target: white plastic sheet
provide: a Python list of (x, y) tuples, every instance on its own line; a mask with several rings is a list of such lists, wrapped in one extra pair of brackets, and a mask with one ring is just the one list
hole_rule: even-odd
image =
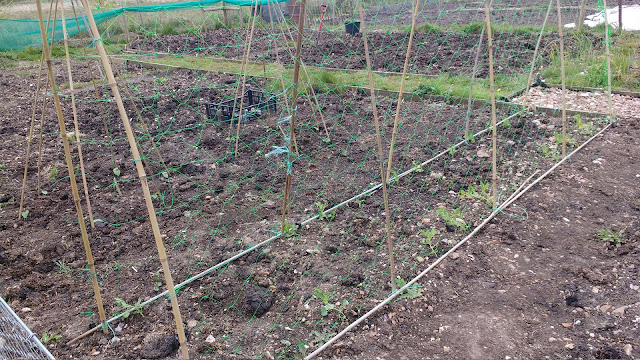
[[(622, 29), (626, 31), (640, 31), (640, 4), (635, 4), (633, 5), (626, 5), (622, 6)], [(590, 27), (594, 27), (605, 22), (603, 12), (585, 16), (584, 24)], [(607, 9), (607, 14), (609, 25), (613, 28), (618, 28), (619, 22), (618, 7)], [(564, 26), (566, 28), (574, 28), (577, 24), (571, 23)]]

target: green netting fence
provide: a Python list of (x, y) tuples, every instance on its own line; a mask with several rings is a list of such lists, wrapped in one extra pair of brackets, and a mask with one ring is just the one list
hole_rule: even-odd
[[(194, 1), (141, 6), (130, 6), (94, 13), (95, 22), (99, 24), (115, 18), (128, 12), (135, 13), (149, 13), (196, 9), (202, 9), (218, 3), (223, 3), (238, 6), (250, 6), (265, 5), (269, 3), (275, 3), (286, 2), (290, 0), (204, 0), (200, 1)], [(0, 51), (20, 50), (30, 47), (42, 47), (42, 42), (38, 20), (28, 20), (0, 19)], [(66, 23), (68, 36), (72, 36), (87, 29), (87, 23), (85, 18), (77, 23), (75, 17), (65, 19)], [(54, 34), (54, 41), (58, 41), (63, 38), (62, 27), (62, 19), (58, 19), (51, 21), (46, 32)]]

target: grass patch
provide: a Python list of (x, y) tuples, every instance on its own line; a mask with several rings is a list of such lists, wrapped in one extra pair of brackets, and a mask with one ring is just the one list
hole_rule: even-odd
[[(594, 47), (592, 39), (580, 32), (570, 32), (567, 36), (569, 42), (573, 42), (573, 48), (565, 52), (565, 71), (567, 86), (603, 88), (607, 87), (607, 66), (605, 53), (602, 49)], [(640, 87), (640, 72), (632, 70), (640, 67), (638, 56), (640, 45), (640, 34), (626, 32), (619, 36), (611, 34), (612, 45), (610, 49), (612, 89), (638, 91)], [(542, 76), (550, 83), (561, 83), (559, 48), (555, 43), (551, 49), (549, 63), (541, 72)], [(602, 36), (604, 36), (604, 30), (602, 30)]]
[[(334, 71), (307, 65), (308, 75), (302, 68), (300, 74), (300, 91), (307, 91), (312, 85), (317, 92), (322, 93), (331, 92), (340, 93), (344, 91), (346, 86), (369, 88), (368, 76), (366, 70), (354, 71)], [(450, 75), (445, 73), (435, 77), (427, 77), (422, 75), (410, 74), (405, 80), (405, 93), (440, 95), (463, 98), (468, 97), (471, 78), (465, 75)], [(190, 56), (168, 57), (153, 59), (153, 63), (204, 70), (240, 74), (243, 65), (238, 61)], [(293, 73), (292, 67), (284, 67), (273, 64), (266, 64), (266, 70), (262, 63), (250, 63), (247, 67), (247, 75), (251, 77), (264, 75), (270, 79), (266, 90), (271, 92), (278, 93), (282, 91), (281, 77), (286, 87), (290, 87)], [(521, 75), (496, 75), (495, 79), (497, 99), (504, 94), (510, 94), (525, 87), (527, 74)], [(402, 79), (400, 75), (382, 75), (374, 72), (373, 77), (375, 89), (395, 91), (399, 90)], [(490, 100), (489, 79), (475, 79), (473, 91), (473, 98)]]

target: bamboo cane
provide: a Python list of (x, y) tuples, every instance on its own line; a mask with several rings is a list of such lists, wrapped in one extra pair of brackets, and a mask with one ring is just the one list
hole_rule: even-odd
[[(38, 196), (41, 192), (40, 182), (41, 178), (41, 172), (40, 174), (41, 166), (42, 155), (43, 135), (43, 131), (45, 116), (45, 111), (47, 99), (47, 90), (49, 80), (48, 76), (45, 84), (43, 98), (43, 103), (41, 109), (41, 119), (39, 131), (39, 143), (38, 147), (37, 170), (37, 181), (36, 188)], [(53, 49), (53, 45), (55, 37), (55, 24), (57, 16), (58, 0), (56, 0), (55, 7), (53, 13), (53, 25), (51, 35), (51, 46)], [(44, 30), (48, 32), (48, 29)]]
[[(309, 86), (310, 89), (320, 117), (324, 127), (326, 137), (330, 142), (330, 137), (325, 119), (320, 108), (319, 102), (315, 93), (312, 86)], [(300, 60), (301, 67), (304, 72), (307, 79), (310, 79), (310, 75), (307, 67), (304, 61)], [(287, 37), (281, 24), (280, 28), (284, 41), (289, 41)], [(292, 42), (293, 40), (293, 36), (288, 28), (287, 33)], [(297, 152), (297, 143), (294, 137), (294, 144), (296, 147)], [(288, 52), (288, 48), (287, 49)]]
[(381, 134), (376, 103), (375, 93), (373, 79), (367, 34), (365, 30), (364, 12), (361, 1), (358, 5), (360, 15), (361, 29), (364, 46), (369, 82), (373, 115), (375, 124), (380, 167), (380, 172), (383, 192), (383, 196), (385, 211), (385, 222), (388, 251), (391, 281), (391, 286), (393, 291), (397, 290), (394, 260), (393, 243), (393, 239), (391, 235), (391, 211), (390, 213), (386, 178), (389, 178), (385, 176), (384, 165), (384, 156), (382, 148)]
[(80, 166), (82, 180), (87, 206), (87, 210), (91, 227), (94, 228), (94, 222), (91, 204), (87, 182), (80, 139), (80, 133), (77, 115), (77, 111), (75, 101), (74, 87), (70, 59), (68, 43), (68, 39), (65, 16), (64, 9), (64, 3), (61, 7), (61, 16), (63, 31), (63, 39), (65, 50), (65, 54), (69, 83), (70, 92), (75, 135), (76, 145), (78, 153), (78, 158)]
[[(30, 122), (29, 133), (27, 141), (27, 146), (23, 176), (19, 209), (18, 214), (18, 221), (22, 218), (22, 213), (24, 202), (24, 198), (25, 194), (29, 160), (30, 158), (31, 145), (33, 138), (33, 133), (35, 121), (35, 117), (37, 108), (37, 100), (39, 96), (43, 70), (43, 66), (45, 62), (44, 53), (42, 53), (40, 61), (37, 83), (36, 89), (34, 95), (31, 120)], [(46, 27), (48, 30), (51, 19), (53, 3), (51, 1)], [(47, 89), (48, 77), (46, 77), (47, 81), (44, 88)]]
[[(250, 49), (255, 27), (256, 20), (257, 16), (253, 16), (252, 21), (251, 28), (248, 40), (247, 49), (243, 65), (242, 76), (243, 76), (242, 83), (242, 88), (240, 96), (243, 97), (245, 92), (246, 82), (247, 77), (246, 73), (249, 60)], [(238, 151), (240, 131), (240, 126), (243, 115), (242, 113), (244, 102), (242, 97), (240, 101), (239, 111), (239, 115), (237, 121), (234, 156), (238, 156)], [(233, 119), (233, 113), (232, 116)]]
[(292, 177), (293, 150), (293, 139), (295, 139), (295, 123), (297, 112), (298, 85), (301, 62), (300, 58), (301, 54), (302, 38), (304, 26), (304, 18), (306, 7), (306, 0), (300, 0), (300, 11), (298, 25), (298, 29), (295, 60), (293, 79), (292, 99), (291, 104), (292, 108), (290, 123), (290, 139), (288, 148), (287, 171), (284, 194), (283, 197), (282, 222), (282, 232), (284, 232), (286, 218), (286, 214)]
[(495, 90), (494, 79), (493, 56), (492, 34), (489, 8), (487, 0), (484, 0), (484, 4), (486, 20), (487, 40), (489, 63), (490, 90), (492, 119), (492, 184), (493, 208), (495, 209), (497, 205), (497, 138), (496, 113)]
[[(134, 161), (139, 178), (156, 244), (160, 261), (162, 266), (166, 284), (168, 289), (179, 339), (180, 346), (183, 360), (189, 359), (189, 355), (186, 343), (186, 339), (178, 302), (170, 269), (165, 249), (148, 185), (145, 171), (143, 167), (134, 135), (116, 82), (101, 38), (96, 36), (95, 41), (108, 81), (109, 85), (118, 108), (121, 119), (123, 123)], [(99, 34), (91, 9), (86, 0), (82, 1), (92, 31), (95, 36)]]
[(561, 12), (561, 7), (560, 0), (557, 0), (556, 3), (557, 8), (558, 24), (558, 31), (560, 47), (560, 58), (561, 72), (562, 94), (562, 157), (566, 157), (566, 144), (567, 140), (566, 125), (566, 81), (565, 72), (564, 49), (563, 30), (563, 26)]
[[(89, 267), (89, 272), (101, 322), (105, 322), (106, 318), (103, 306), (93, 258), (86, 227), (82, 209), (71, 156), (69, 144), (67, 140), (65, 125), (61, 109), (60, 101), (54, 76), (52, 63), (47, 42), (40, 0), (36, 0), (41, 33), (43, 44), (43, 52), (45, 55), (48, 71), (48, 75), (52, 89), (57, 118), (64, 150), (67, 167), (75, 205), (82, 238)], [(104, 328), (105, 334), (108, 330)]]
[(526, 106), (528, 99), (528, 95), (530, 87), (532, 80), (534, 70), (542, 37), (546, 26), (547, 21), (549, 17), (553, 2), (553, 0), (549, 0), (549, 2), (546, 15), (537, 41), (532, 60), (531, 65), (530, 71), (525, 89), (523, 102), (523, 106)]
[[(388, 159), (386, 178), (390, 177), (392, 166), (393, 154), (400, 114), (400, 110), (403, 97), (404, 86), (412, 45), (412, 43), (415, 31), (416, 21), (420, 0), (416, 0), (414, 11), (412, 17), (412, 22), (404, 65), (398, 96), (397, 104), (391, 141)], [(363, 19), (360, 24), (364, 24)]]
[(612, 104), (611, 81), (611, 69), (610, 54), (609, 31), (609, 27), (607, 9), (607, 5), (606, 0), (603, 0), (604, 13), (605, 25), (605, 42), (607, 66), (608, 99), (608, 106), (610, 121), (613, 121), (615, 117)]
[(469, 140), (468, 138), (470, 134), (469, 123), (470, 115), (472, 111), (471, 108), (472, 104), (473, 88), (478, 66), (481, 49), (483, 44), (484, 34), (486, 27), (486, 23), (482, 28), (478, 45), (475, 56), (474, 65), (472, 72), (471, 80), (469, 88), (469, 94), (468, 98), (467, 111), (465, 116), (464, 131), (464, 139)]

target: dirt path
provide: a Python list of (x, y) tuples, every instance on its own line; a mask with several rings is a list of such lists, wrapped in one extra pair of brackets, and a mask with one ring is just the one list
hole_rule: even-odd
[[(581, 359), (626, 359), (640, 356), (638, 330), (640, 316), (638, 260), (640, 229), (640, 171), (637, 167), (639, 127), (637, 121), (623, 121), (620, 125), (609, 130), (575, 157), (574, 161), (563, 166), (524, 196), (509, 213), (520, 216), (525, 208), (529, 218), (525, 221), (502, 215), (483, 233), (460, 251), (456, 259), (448, 260), (423, 283), (425, 296), (410, 302), (397, 302), (376, 318), (324, 354), (360, 359), (538, 359), (546, 358)], [(599, 240), (597, 234), (602, 229), (624, 230), (629, 242), (617, 247)]]

